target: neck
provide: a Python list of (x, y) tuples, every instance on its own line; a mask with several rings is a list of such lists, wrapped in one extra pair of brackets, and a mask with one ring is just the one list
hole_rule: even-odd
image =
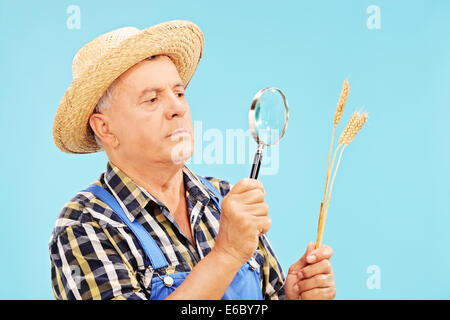
[(164, 163), (140, 163), (120, 161), (111, 159), (109, 160), (113, 163), (132, 180), (138, 185), (143, 188), (167, 206), (172, 213), (178, 206), (180, 200), (184, 195), (185, 191), (183, 177), (183, 170), (184, 164)]

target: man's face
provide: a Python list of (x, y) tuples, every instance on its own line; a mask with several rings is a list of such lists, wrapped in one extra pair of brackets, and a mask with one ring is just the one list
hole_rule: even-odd
[(116, 151), (122, 157), (131, 161), (136, 160), (154, 163), (183, 163), (192, 156), (194, 143), (193, 126), (188, 104), (184, 94), (184, 85), (173, 62), (166, 56), (158, 56), (151, 60), (145, 60), (134, 66), (128, 70), (117, 79), (113, 94), (112, 105), (104, 113), (110, 119), (112, 131), (119, 141), (119, 145)]

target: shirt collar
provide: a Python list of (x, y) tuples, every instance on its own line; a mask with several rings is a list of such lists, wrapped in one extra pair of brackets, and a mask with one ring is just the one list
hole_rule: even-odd
[(188, 193), (201, 203), (206, 206), (212, 198), (210, 197), (214, 197), (218, 200), (215, 194), (207, 187), (203, 183), (195, 173), (186, 166), (183, 169), (184, 175), (184, 179), (185, 187)]
[[(107, 165), (107, 169), (104, 175), (105, 182), (113, 193), (113, 194), (122, 206), (126, 208), (125, 212), (132, 223), (143, 208), (147, 206), (150, 201), (161, 207), (165, 207), (165, 205), (143, 188), (138, 185), (114, 164), (109, 161)], [(206, 206), (214, 195), (200, 180), (194, 172), (185, 166), (183, 168), (183, 179), (187, 197), (194, 202), (199, 201)]]

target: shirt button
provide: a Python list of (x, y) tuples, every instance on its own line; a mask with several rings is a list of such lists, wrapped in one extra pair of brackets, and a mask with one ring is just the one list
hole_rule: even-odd
[(172, 286), (174, 281), (172, 277), (168, 276), (164, 277), (164, 283), (169, 289)]
[(253, 259), (252, 258), (249, 262), (251, 270), (255, 271), (258, 266), (257, 262)]

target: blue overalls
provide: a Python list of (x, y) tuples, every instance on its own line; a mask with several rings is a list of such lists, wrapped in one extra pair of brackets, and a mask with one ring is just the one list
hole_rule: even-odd
[[(114, 196), (100, 186), (91, 184), (88, 188), (82, 191), (93, 193), (112, 209), (131, 230), (135, 235), (145, 253), (147, 263), (151, 265), (154, 270), (167, 267), (168, 263), (164, 255), (153, 238), (137, 220), (130, 221)], [(261, 282), (259, 271), (250, 261), (244, 264), (237, 273), (221, 300), (262, 300)], [(151, 294), (150, 299), (155, 300), (160, 300), (164, 299), (169, 295), (182, 283), (190, 272), (182, 272), (169, 275), (152, 277)], [(206, 179), (199, 176), (204, 185), (214, 193), (220, 201), (218, 203), (214, 197), (211, 197), (219, 211), (221, 208), (222, 196), (212, 184)]]

